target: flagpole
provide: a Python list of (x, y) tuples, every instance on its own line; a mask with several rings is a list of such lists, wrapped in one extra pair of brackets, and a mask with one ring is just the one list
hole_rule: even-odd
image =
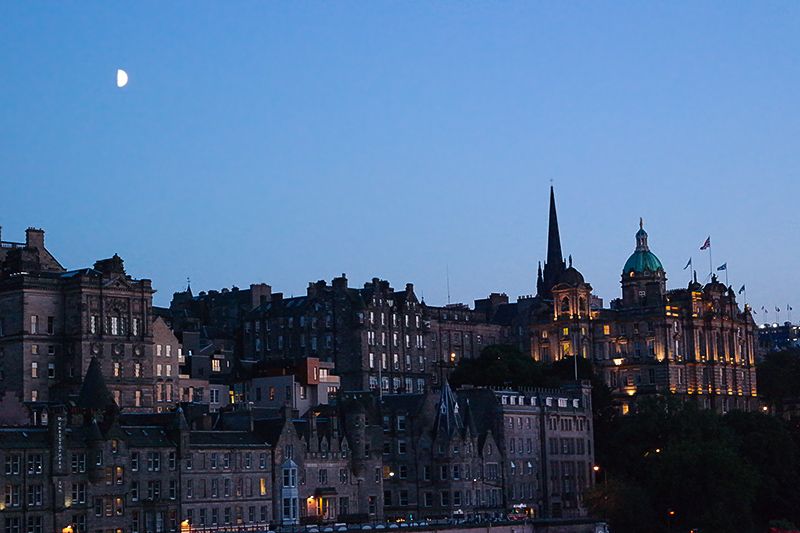
[(709, 276), (710, 278), (713, 274), (713, 264), (711, 250), (711, 244), (709, 243), (708, 251), (709, 255), (709, 270), (710, 274)]
[(728, 274), (727, 261), (725, 264), (726, 286), (727, 287), (729, 285), (728, 280)]

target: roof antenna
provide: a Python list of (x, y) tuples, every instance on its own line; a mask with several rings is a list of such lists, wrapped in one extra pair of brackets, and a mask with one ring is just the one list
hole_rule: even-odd
[(451, 304), (450, 291), (449, 269), (449, 265), (446, 264), (446, 270), (447, 290), (447, 302), (449, 306)]

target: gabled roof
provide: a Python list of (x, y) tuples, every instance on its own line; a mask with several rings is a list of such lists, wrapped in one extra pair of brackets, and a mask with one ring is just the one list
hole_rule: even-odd
[(438, 437), (451, 438), (454, 433), (462, 431), (465, 427), (460, 413), (460, 409), (455, 397), (449, 385), (448, 381), (445, 380), (442, 389), (440, 399), (437, 405), (437, 411), (436, 420), (434, 426), (435, 435)]

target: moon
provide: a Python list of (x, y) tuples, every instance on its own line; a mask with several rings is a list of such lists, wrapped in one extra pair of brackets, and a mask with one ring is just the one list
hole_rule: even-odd
[(118, 87), (122, 87), (126, 85), (128, 81), (128, 76), (126, 72), (124, 70), (118, 69), (117, 74), (117, 85)]

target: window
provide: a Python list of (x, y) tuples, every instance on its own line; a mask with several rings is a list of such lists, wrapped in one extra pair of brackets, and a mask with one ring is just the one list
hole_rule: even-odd
[(153, 471), (160, 471), (160, 452), (148, 452), (147, 459), (147, 470), (152, 472)]
[(283, 487), (288, 488), (292, 488), (297, 486), (297, 468), (291, 467), (283, 468)]
[(339, 515), (344, 515), (349, 514), (349, 497), (343, 496), (339, 498)]
[(72, 499), (71, 502), (73, 504), (81, 504), (86, 503), (86, 483), (72, 483), (71, 492)]
[(5, 533), (20, 533), (20, 517), (9, 517), (5, 519)]
[(20, 497), (21, 490), (20, 485), (6, 485), (5, 490), (5, 503), (6, 507), (11, 506), (18, 506), (22, 503), (20, 501), (21, 495)]
[(327, 484), (327, 469), (320, 469), (319, 472), (318, 476), (319, 484), (323, 485)]
[(284, 520), (293, 521), (298, 518), (298, 498), (290, 498), (283, 498), (283, 510), (282, 515)]
[(34, 378), (38, 378), (38, 362), (32, 362), (31, 365), (31, 377)]
[(38, 332), (38, 316), (36, 315), (31, 315), (30, 320), (30, 333), (33, 334), (37, 334)]
[(72, 473), (82, 473), (86, 472), (86, 453), (77, 453), (71, 455), (71, 469)]
[(42, 533), (42, 523), (43, 521), (41, 516), (29, 516), (27, 520), (27, 533)]
[(30, 454), (28, 457), (28, 474), (42, 474), (42, 454)]
[(151, 480), (147, 482), (148, 486), (148, 499), (152, 500), (156, 500), (160, 498), (160, 493), (161, 485), (159, 480)]
[(29, 506), (38, 506), (42, 505), (43, 501), (43, 489), (42, 485), (28, 485), (27, 504)]

